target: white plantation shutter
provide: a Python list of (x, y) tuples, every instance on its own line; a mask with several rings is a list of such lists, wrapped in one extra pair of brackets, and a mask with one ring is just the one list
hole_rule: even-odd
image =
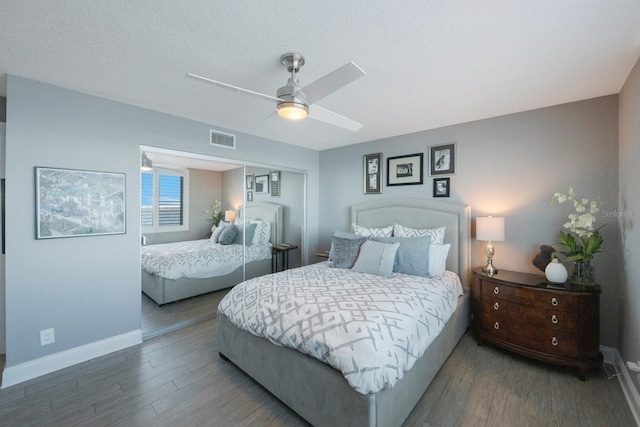
[(188, 190), (188, 172), (164, 170), (155, 167), (152, 172), (141, 172), (141, 223), (142, 231), (146, 233), (176, 231), (185, 231), (189, 228), (187, 222)]

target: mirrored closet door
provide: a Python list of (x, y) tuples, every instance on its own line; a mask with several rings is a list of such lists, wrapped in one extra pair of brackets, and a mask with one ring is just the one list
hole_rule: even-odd
[(141, 170), (141, 270), (142, 303), (141, 326), (144, 339), (214, 317), (219, 302), (234, 285), (246, 279), (284, 268), (284, 254), (273, 250), (278, 244), (289, 243), (286, 253), (290, 269), (303, 263), (304, 234), (305, 174), (281, 169), (254, 167), (227, 160), (149, 147), (141, 147), (141, 165), (151, 166), (150, 170)]

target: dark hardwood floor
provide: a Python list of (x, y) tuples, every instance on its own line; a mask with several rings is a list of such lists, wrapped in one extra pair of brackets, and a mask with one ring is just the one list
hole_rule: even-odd
[[(0, 391), (0, 426), (37, 426), (48, 425), (71, 426), (298, 426), (307, 425), (304, 421), (232, 364), (219, 359), (216, 338), (216, 319), (209, 320), (152, 338), (140, 345), (104, 356)], [(407, 426), (629, 426), (635, 425), (617, 379), (609, 379), (604, 369), (594, 370), (583, 383), (572, 371), (528, 360), (488, 346), (478, 347), (468, 330), (406, 422)]]
[(141, 317), (141, 327), (143, 340), (176, 329), (210, 319), (215, 317), (218, 305), (221, 300), (230, 290), (230, 288), (182, 300), (159, 306), (151, 299), (142, 292)]

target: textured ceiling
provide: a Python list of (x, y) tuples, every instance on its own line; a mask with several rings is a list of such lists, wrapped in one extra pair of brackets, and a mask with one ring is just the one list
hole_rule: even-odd
[[(6, 96), (6, 74), (12, 74), (222, 127), (319, 150), (594, 97), (617, 93), (640, 55), (640, 2), (636, 0), (389, 1), (365, 0), (339, 2), (317, 1), (195, 0), (183, 3), (172, 0), (112, 0), (108, 1), (66, 0), (3, 0), (0, 9), (0, 94)], [(368, 74), (320, 101), (318, 105), (365, 124), (357, 133), (312, 120), (290, 122), (276, 117), (272, 103), (185, 78), (190, 72), (270, 95), (286, 83), (287, 72), (279, 62), (280, 55), (291, 50), (303, 54), (307, 60), (299, 75), (302, 86), (352, 60)]]

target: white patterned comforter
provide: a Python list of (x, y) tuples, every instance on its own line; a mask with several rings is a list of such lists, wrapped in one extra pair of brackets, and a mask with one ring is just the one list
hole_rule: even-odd
[(222, 245), (212, 242), (208, 239), (145, 246), (141, 247), (141, 258), (142, 268), (148, 272), (165, 278), (174, 280), (182, 277), (191, 278), (203, 278), (221, 276), (231, 273), (243, 264), (243, 247), (246, 248), (245, 256), (247, 262), (267, 259), (271, 259), (271, 244), (263, 244), (244, 246), (240, 244)]
[(372, 393), (392, 387), (425, 351), (442, 329), (456, 308), (458, 297), (464, 291), (457, 275), (448, 271), (440, 278), (427, 278), (396, 273), (387, 278), (330, 267), (328, 262), (320, 263), (248, 280), (234, 287), (220, 303), (219, 310), (237, 326), (278, 345), (291, 347), (325, 362), (340, 371), (355, 390), (363, 394)]

